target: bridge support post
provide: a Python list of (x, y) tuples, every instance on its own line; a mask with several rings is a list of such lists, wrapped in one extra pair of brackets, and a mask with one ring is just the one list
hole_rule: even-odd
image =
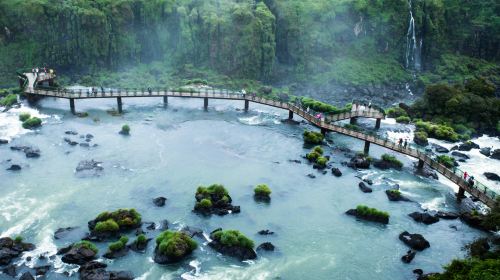
[(293, 114), (294, 116), (293, 111), (289, 111), (288, 118), (290, 120), (294, 119), (293, 118)]
[(376, 119), (375, 129), (380, 129), (381, 123), (381, 119), (379, 118)]
[(323, 128), (321, 128), (321, 134), (324, 136), (326, 136), (327, 132), (328, 132), (327, 129)]
[(420, 169), (424, 168), (424, 166), (425, 162), (423, 160), (419, 159), (417, 168)]
[(70, 106), (71, 112), (73, 115), (76, 114), (75, 103), (73, 98), (71, 98), (69, 99), (70, 103)]
[(369, 154), (370, 143), (369, 141), (365, 141), (364, 148), (364, 154), (367, 155)]
[(249, 100), (245, 100), (244, 107), (244, 111), (247, 112), (248, 112), (249, 108)]
[(122, 114), (123, 110), (122, 109), (122, 99), (121, 97), (117, 97), (117, 101), (118, 113)]
[(163, 100), (164, 106), (165, 108), (168, 104), (168, 96), (163, 96)]
[(465, 190), (464, 188), (460, 188), (460, 186), (457, 195), (456, 193), (457, 201), (460, 202), (461, 202), (462, 199), (465, 198)]
[(204, 97), (204, 110), (207, 111), (208, 109), (208, 98), (206, 97)]
[(350, 124), (353, 125), (357, 124), (357, 117), (351, 117), (350, 120)]

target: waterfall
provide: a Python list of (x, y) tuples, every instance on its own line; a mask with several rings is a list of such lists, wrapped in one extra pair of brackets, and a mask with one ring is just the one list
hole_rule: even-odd
[(421, 38), (417, 44), (417, 41), (415, 27), (415, 21), (413, 16), (412, 5), (412, 0), (408, 0), (409, 8), (409, 17), (410, 15), (408, 30), (406, 36), (406, 51), (405, 55), (406, 63), (406, 68), (419, 71), (421, 67), (421, 55), (420, 55), (422, 44), (422, 40)]

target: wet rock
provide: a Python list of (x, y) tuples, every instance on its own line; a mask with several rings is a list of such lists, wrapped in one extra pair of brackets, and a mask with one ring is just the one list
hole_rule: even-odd
[(423, 274), (423, 270), (421, 269), (417, 269), (419, 268), (413, 270), (413, 272), (414, 274), (421, 275)]
[(73, 244), (71, 244), (65, 247), (59, 248), (56, 254), (57, 255), (63, 255), (69, 252), (72, 248)]
[(410, 263), (414, 258), (416, 254), (416, 251), (412, 250), (408, 250), (410, 251), (407, 251), (406, 255), (402, 256), (401, 259), (404, 263)]
[(400, 170), (402, 169), (402, 167), (394, 162), (390, 161), (382, 160), (375, 160), (373, 164), (376, 168), (383, 170), (393, 169)]
[(35, 269), (35, 275), (38, 276), (43, 276), (50, 270), (51, 266), (49, 265), (44, 265), (46, 266), (41, 266), (33, 268)]
[(30, 272), (24, 272), (19, 279), (20, 280), (33, 280), (35, 279), (31, 274)]
[(439, 211), (436, 213), (436, 217), (443, 219), (452, 220), (452, 219), (456, 219), (460, 216), (456, 213), (443, 211)]
[(5, 139), (0, 139), (0, 145), (7, 144), (8, 144), (9, 141)]
[(208, 245), (215, 250), (221, 254), (233, 257), (241, 261), (246, 260), (255, 259), (258, 257), (257, 256), (256, 252), (252, 249), (246, 247), (225, 245), (220, 242), (213, 237), (213, 233), (217, 231), (219, 230), (217, 230), (213, 232), (212, 231), (211, 236), (210, 236), (212, 240)]
[(360, 182), (358, 186), (359, 186), (360, 190), (365, 193), (371, 193), (373, 191), (372, 188), (368, 187), (364, 182)]
[(80, 280), (131, 280), (135, 278), (132, 273), (128, 271), (107, 271), (105, 268), (108, 266), (106, 264), (95, 261), (92, 261), (80, 266), (79, 270), (80, 276)]
[(469, 159), (471, 158), (467, 155), (463, 153), (456, 151), (454, 151), (450, 154), (457, 157), (458, 157), (462, 159)]
[(362, 169), (369, 169), (371, 162), (367, 156), (362, 154), (357, 154), (359, 155), (354, 156), (347, 165), (348, 167)]
[(6, 267), (2, 269), (2, 273), (3, 273), (9, 276), (14, 277), (17, 275), (16, 268), (16, 266), (14, 265), (10, 265), (6, 266)]
[(153, 199), (153, 203), (158, 207), (162, 207), (164, 206), (167, 199), (168, 198), (162, 197), (158, 197)]
[(82, 265), (95, 259), (96, 255), (97, 254), (93, 251), (84, 247), (72, 247), (68, 252), (63, 255), (62, 260), (65, 263)]
[(485, 147), (481, 148), (479, 152), (487, 157), (489, 157), (491, 154), (491, 148), (489, 147)]
[(95, 176), (99, 176), (102, 172), (103, 171), (102, 162), (94, 161), (93, 159), (91, 160), (84, 160), (79, 162), (77, 167), (76, 167), (75, 171), (81, 175)]
[(289, 159), (288, 161), (292, 163), (302, 164), (301, 163), (301, 161), (299, 160), (293, 160)]
[(272, 235), (275, 233), (267, 229), (264, 230), (261, 230), (257, 233), (260, 235)]
[(414, 165), (415, 169), (414, 170), (414, 174), (427, 178), (432, 178), (436, 180), (440, 179), (439, 178), (438, 175), (436, 171), (432, 169), (427, 166), (425, 166), (422, 168), (418, 168), (418, 163), (415, 163)]
[(203, 230), (199, 228), (190, 226), (186, 226), (181, 229), (181, 232), (183, 232), (192, 238), (195, 236), (197, 236), (201, 238), (203, 238)]
[(500, 149), (497, 149), (495, 150), (491, 153), (490, 158), (500, 160)]
[(307, 178), (308, 177), (312, 179), (316, 178), (316, 176), (314, 174), (310, 173), (311, 174), (307, 174)]
[(92, 139), (95, 137), (91, 134), (86, 134), (85, 138), (88, 139)]
[(480, 149), (480, 146), (477, 144), (471, 141), (466, 141), (468, 142), (462, 143), (462, 144), (458, 146), (458, 150), (461, 151), (469, 151), (473, 149)]
[(485, 216), (481, 214), (479, 214), (468, 212), (462, 212), (460, 215), (460, 219), (465, 223), (471, 227), (485, 231), (495, 230), (493, 227), (488, 225), (484, 222)]
[(428, 213), (424, 212), (423, 213), (419, 212), (414, 212), (408, 215), (417, 222), (423, 223), (428, 225), (431, 224), (439, 222), (439, 218)]
[(79, 143), (79, 146), (84, 147), (88, 147), (86, 148), (90, 147), (89, 143), (81, 142), (83, 143)]
[(5, 265), (9, 265), (12, 260), (20, 256), (23, 252), (27, 251), (31, 251), (35, 249), (34, 245), (30, 243), (16, 242), (8, 237), (0, 238), (0, 266)]
[(11, 146), (10, 148), (11, 150), (20, 151), (24, 152), (26, 157), (29, 158), (35, 158), (40, 157), (40, 151), (38, 148), (27, 146)]
[(496, 181), (500, 181), (500, 176), (495, 173), (490, 172), (486, 172), (482, 174), (489, 180)]
[(65, 228), (60, 228), (55, 231), (54, 235), (54, 239), (56, 239), (57, 240), (66, 238), (71, 232), (78, 228), (79, 227), (67, 227)]
[(104, 257), (110, 259), (116, 259), (127, 255), (129, 251), (129, 247), (125, 246), (125, 247), (119, 250), (113, 251), (108, 250), (103, 256)]
[(341, 177), (342, 175), (342, 171), (341, 173), (340, 169), (336, 168), (332, 168), (332, 174), (337, 177)]
[(13, 164), (8, 168), (5, 170), (14, 171), (19, 171), (23, 168), (19, 165), (17, 164)]
[(144, 223), (149, 225), (146, 226), (146, 228), (147, 230), (151, 230), (149, 231), (155, 230), (156, 226), (157, 225), (153, 222), (149, 222), (151, 223)]
[(450, 150), (442, 146), (435, 144), (433, 144), (435, 151), (439, 153), (449, 153), (450, 151)]
[(70, 130), (66, 131), (65, 130), (65, 134), (70, 135), (78, 135), (78, 132)]
[(257, 251), (263, 250), (266, 251), (273, 251), (275, 250), (275, 246), (270, 242), (265, 242), (261, 244), (257, 247)]
[(406, 231), (404, 231), (399, 235), (399, 239), (405, 243), (406, 245), (415, 250), (421, 251), (425, 249), (430, 247), (429, 243), (422, 235), (418, 234), (411, 234)]
[(404, 201), (411, 202), (411, 200), (403, 196), (399, 191), (395, 189), (390, 189), (392, 190), (386, 190), (385, 192), (387, 196), (390, 201)]
[(348, 215), (355, 216), (356, 218), (368, 221), (380, 223), (384, 224), (388, 224), (389, 222), (389, 217), (387, 216), (371, 215), (367, 215), (359, 213), (356, 209), (350, 209), (345, 213)]
[(370, 179), (364, 178), (366, 179), (362, 179), (363, 181), (364, 182), (368, 184), (369, 185), (373, 185), (373, 181)]
[(136, 252), (143, 253), (146, 251), (148, 243), (152, 240), (151, 238), (147, 238), (145, 242), (139, 243), (138, 243), (134, 241), (132, 244), (128, 245), (128, 248), (133, 251)]
[(65, 137), (63, 140), (67, 143), (72, 146), (78, 145), (78, 142), (74, 141), (69, 138)]

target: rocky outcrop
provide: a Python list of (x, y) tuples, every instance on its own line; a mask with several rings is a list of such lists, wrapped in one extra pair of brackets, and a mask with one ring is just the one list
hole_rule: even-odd
[(365, 215), (361, 214), (355, 209), (350, 209), (345, 213), (348, 215), (355, 216), (356, 218), (368, 221), (380, 223), (384, 224), (388, 224), (389, 222), (389, 218), (388, 216), (374, 215)]
[(0, 139), (0, 145), (8, 144), (10, 142), (8, 140), (4, 139)]
[(402, 168), (402, 166), (397, 163), (392, 161), (380, 160), (375, 160), (373, 164), (373, 166), (379, 169), (384, 170), (392, 169), (401, 170)]
[(439, 153), (449, 153), (450, 151), (450, 150), (442, 146), (435, 144), (433, 144), (434, 150)]
[(88, 248), (81, 246), (79, 247), (72, 247), (68, 252), (64, 254), (61, 260), (65, 263), (82, 265), (95, 259), (96, 257), (96, 252)]
[(104, 168), (102, 166), (102, 162), (100, 162), (96, 161), (92, 159), (90, 160), (84, 160), (79, 162), (77, 168), (76, 166), (75, 172), (81, 175), (99, 176), (102, 172)]
[(147, 238), (145, 242), (133, 242), (132, 244), (128, 245), (129, 249), (135, 252), (143, 253), (146, 251), (148, 243), (152, 240), (151, 238)]
[(493, 151), (492, 152), (490, 156), (490, 158), (500, 160), (500, 149), (497, 149)]
[(364, 182), (360, 182), (358, 186), (359, 186), (360, 190), (365, 193), (371, 193), (373, 191), (372, 188), (368, 187)]
[(126, 246), (119, 250), (113, 251), (109, 250), (102, 256), (109, 259), (114, 259), (122, 257), (127, 255), (129, 251), (129, 247)]
[(456, 151), (454, 151), (450, 154), (452, 155), (459, 158), (467, 160), (468, 159), (469, 159), (471, 158), (467, 155), (463, 153)]
[(404, 231), (399, 235), (399, 239), (405, 243), (406, 245), (415, 250), (421, 251), (425, 249), (430, 247), (429, 243), (422, 235), (418, 234), (411, 234), (406, 231)]
[(392, 190), (386, 190), (385, 192), (387, 196), (390, 201), (403, 201), (409, 202), (413, 201), (409, 199), (402, 195), (399, 191), (395, 189), (390, 189)]
[(415, 163), (414, 165), (415, 169), (414, 170), (414, 174), (427, 178), (432, 178), (437, 180), (439, 179), (438, 175), (436, 171), (432, 169), (427, 166), (425, 166), (422, 168), (418, 168), (418, 163)]
[(496, 230), (490, 226), (486, 225), (485, 221), (484, 223), (485, 216), (481, 214), (479, 214), (468, 212), (462, 212), (460, 215), (460, 219), (465, 223), (471, 227), (481, 230), (485, 231)]
[(471, 141), (467, 141), (458, 146), (458, 150), (461, 151), (469, 151), (473, 149), (480, 149), (480, 146), (477, 144)]
[(156, 205), (158, 207), (162, 207), (164, 206), (167, 199), (168, 198), (162, 197), (156, 197), (158, 198), (154, 198), (153, 201), (154, 205)]
[(13, 259), (19, 257), (22, 253), (27, 251), (31, 251), (35, 249), (35, 245), (28, 243), (24, 243), (21, 241), (16, 241), (8, 237), (0, 238), (0, 266), (9, 265)]
[(490, 172), (486, 172), (482, 174), (489, 180), (496, 181), (500, 181), (500, 176), (495, 173)]
[(491, 148), (489, 147), (485, 147), (481, 148), (479, 152), (485, 156), (488, 157), (491, 155)]
[(435, 216), (441, 219), (445, 219), (449, 220), (456, 219), (459, 217), (459, 214), (451, 212), (442, 211), (438, 211)]
[(414, 212), (408, 215), (417, 222), (423, 223), (428, 225), (431, 224), (439, 222), (439, 218), (435, 216), (425, 212), (421, 213), (422, 212)]
[(371, 161), (367, 156), (362, 154), (357, 154), (359, 155), (354, 156), (347, 165), (348, 167), (362, 169), (369, 169), (370, 167)]
[(257, 251), (273, 251), (275, 250), (275, 246), (270, 242), (265, 242), (261, 244), (257, 247)]
[(11, 146), (10, 149), (16, 151), (20, 151), (24, 152), (26, 157), (29, 158), (36, 158), (40, 157), (40, 151), (38, 148), (27, 146)]
[(241, 261), (246, 260), (256, 259), (258, 254), (252, 249), (247, 247), (239, 246), (225, 245), (219, 240), (214, 237), (214, 233), (222, 229), (217, 229), (211, 233), (210, 236), (212, 240), (208, 245), (215, 250), (220, 253), (228, 256), (233, 257)]
[(107, 271), (105, 268), (108, 266), (106, 264), (95, 261), (92, 261), (80, 266), (79, 270), (80, 276), (80, 280), (131, 280), (135, 278), (132, 273), (128, 271)]

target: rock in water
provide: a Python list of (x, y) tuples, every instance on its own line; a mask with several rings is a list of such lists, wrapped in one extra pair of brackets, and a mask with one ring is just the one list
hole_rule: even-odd
[(408, 250), (406, 255), (402, 256), (401, 259), (404, 263), (410, 263), (414, 258), (416, 254), (416, 251), (410, 250)]
[(376, 222), (384, 224), (388, 224), (389, 222), (389, 216), (373, 215), (368, 214), (368, 215), (363, 214), (363, 215), (358, 212), (357, 209), (350, 209), (345, 213), (348, 215), (354, 216), (359, 219), (362, 219), (367, 221)]
[(82, 265), (93, 260), (96, 256), (95, 252), (87, 248), (83, 247), (79, 247), (75, 248), (73, 247), (62, 257), (62, 261), (65, 263)]
[(397, 190), (391, 189), (393, 190), (386, 190), (386, 194), (389, 200), (392, 201), (404, 201), (411, 202), (411, 200), (405, 197)]
[(458, 150), (461, 151), (470, 151), (472, 149), (480, 149), (480, 146), (477, 144), (471, 141), (468, 141), (458, 146)]
[(453, 151), (451, 154), (454, 156), (467, 160), (468, 159), (469, 159), (471, 158), (467, 155), (463, 153), (457, 151)]
[(371, 162), (368, 157), (362, 154), (357, 154), (359, 155), (354, 156), (347, 165), (349, 167), (354, 168), (365, 169), (369, 169)]
[(337, 177), (341, 177), (342, 175), (342, 171), (341, 173), (340, 169), (336, 168), (332, 168), (332, 174)]
[(258, 232), (258, 234), (263, 235), (271, 235), (275, 233), (267, 229), (264, 230), (262, 230)]
[(31, 274), (30, 272), (24, 272), (19, 279), (20, 280), (33, 280), (35, 279)]
[(486, 172), (484, 173), (483, 173), (485, 177), (489, 180), (496, 181), (500, 181), (500, 176), (495, 173), (490, 172)]
[(443, 211), (439, 211), (436, 213), (436, 217), (443, 219), (449, 219), (447, 220), (456, 219), (460, 216), (456, 213)]
[(163, 207), (164, 206), (167, 199), (168, 198), (162, 197), (156, 197), (158, 198), (154, 198), (153, 201), (154, 204), (159, 207)]
[(131, 280), (135, 278), (132, 273), (128, 271), (108, 271), (104, 269), (108, 266), (106, 264), (95, 261), (91, 261), (81, 266), (79, 270), (80, 276), (79, 280)]
[(268, 251), (273, 251), (275, 250), (275, 246), (271, 243), (269, 242), (265, 242), (261, 244), (257, 247), (257, 251), (261, 250)]
[(433, 144), (434, 147), (436, 152), (441, 153), (448, 153), (449, 151), (450, 150), (446, 148), (436, 144)]
[(18, 171), (22, 169), (21, 166), (16, 164), (13, 164), (8, 168), (5, 170), (14, 171)]
[(78, 165), (75, 170), (78, 173), (82, 174), (82, 175), (99, 176), (103, 170), (102, 163), (103, 162), (94, 161), (93, 159), (91, 160), (84, 160), (79, 162)]
[(480, 149), (480, 153), (486, 156), (487, 157), (489, 157), (491, 154), (491, 148), (489, 147), (484, 147)]
[(497, 149), (495, 150), (491, 153), (490, 158), (500, 160), (500, 149)]
[(4, 139), (0, 139), (0, 145), (7, 144), (8, 144), (8, 140)]
[(1, 271), (5, 274), (12, 277), (13, 278), (17, 275), (16, 268), (16, 266), (14, 265), (10, 265), (6, 267)]
[(422, 235), (418, 234), (411, 234), (406, 231), (404, 231), (399, 235), (399, 239), (402, 241), (411, 248), (415, 250), (421, 251), (425, 249), (430, 247), (429, 243)]
[(428, 225), (430, 224), (437, 223), (439, 220), (439, 218), (428, 213), (412, 212), (414, 213), (409, 214), (409, 216), (413, 218), (415, 221), (423, 223)]
[(360, 182), (359, 184), (359, 188), (360, 188), (362, 192), (367, 193), (371, 193), (372, 191), (372, 189), (370, 187), (366, 186), (367, 185), (363, 182)]

